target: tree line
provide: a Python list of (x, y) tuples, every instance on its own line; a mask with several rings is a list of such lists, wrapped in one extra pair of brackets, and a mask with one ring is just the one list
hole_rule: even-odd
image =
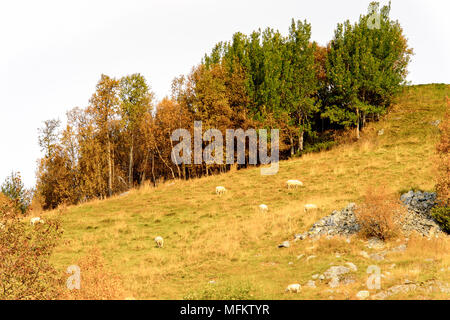
[[(156, 185), (162, 179), (190, 179), (229, 170), (231, 165), (204, 164), (176, 165), (171, 160), (174, 143), (170, 136), (175, 129), (182, 128), (192, 131), (194, 121), (202, 121), (203, 129), (217, 128), (224, 134), (226, 129), (263, 129), (280, 128), (280, 157), (284, 159), (326, 146), (330, 139), (330, 133), (343, 128), (354, 127), (357, 138), (367, 121), (375, 120), (387, 110), (394, 96), (404, 83), (411, 51), (399, 23), (389, 18), (390, 4), (378, 10), (378, 3), (373, 2), (369, 7), (368, 13), (361, 15), (358, 22), (352, 24), (348, 21), (337, 25), (333, 39), (324, 48), (311, 40), (311, 25), (306, 21), (292, 21), (287, 36), (270, 28), (255, 31), (248, 35), (236, 32), (230, 41), (218, 43), (189, 74), (173, 79), (171, 96), (156, 102), (150, 86), (141, 74), (128, 75), (118, 79), (102, 75), (86, 108), (73, 108), (67, 114), (67, 124), (62, 128), (60, 120), (47, 120), (39, 131), (39, 143), (44, 155), (38, 162), (37, 181), (35, 196), (47, 210), (63, 203), (74, 204), (91, 199), (108, 197), (148, 181)], [(370, 28), (373, 17), (378, 19), (376, 28)]]

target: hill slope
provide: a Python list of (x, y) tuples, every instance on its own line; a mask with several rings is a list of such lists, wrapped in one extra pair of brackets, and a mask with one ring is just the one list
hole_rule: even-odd
[[(155, 188), (147, 187), (131, 191), (128, 195), (72, 207), (60, 215), (65, 229), (64, 242), (56, 251), (52, 260), (63, 271), (92, 248), (97, 247), (106, 259), (109, 269), (121, 276), (126, 290), (134, 297), (144, 299), (217, 298), (302, 299), (353, 298), (357, 290), (365, 290), (367, 266), (374, 263), (358, 255), (361, 250), (368, 250), (361, 241), (355, 239), (349, 244), (341, 240), (291, 242), (291, 248), (278, 249), (277, 244), (308, 228), (317, 219), (345, 206), (349, 202), (359, 202), (368, 186), (383, 186), (396, 193), (414, 188), (433, 191), (434, 183), (433, 154), (440, 130), (430, 122), (442, 118), (445, 111), (445, 96), (450, 94), (450, 85), (422, 85), (405, 88), (389, 114), (379, 122), (368, 125), (360, 142), (338, 146), (330, 151), (306, 155), (299, 159), (281, 162), (278, 174), (271, 176), (261, 176), (258, 167), (190, 181), (178, 181)], [(425, 241), (412, 238), (406, 252), (395, 254), (378, 263), (383, 272), (389, 269), (391, 275), (383, 280), (382, 289), (397, 284), (405, 278), (416, 281), (434, 278), (449, 282), (447, 241)], [(341, 264), (349, 261), (357, 265), (356, 283), (341, 287), (330, 294), (328, 285), (319, 284), (317, 289), (303, 288), (301, 293), (294, 295), (284, 294), (284, 288), (291, 283), (306, 283), (313, 274), (323, 273), (332, 264)], [(304, 182), (304, 187), (298, 190), (287, 190), (284, 183), (289, 179), (298, 179)], [(302, 206), (307, 203), (316, 203), (319, 207), (318, 212), (305, 214)], [(158, 234), (164, 237), (166, 246), (162, 249), (156, 248), (153, 240)], [(217, 185), (224, 185), (229, 191), (219, 198), (214, 192)], [(269, 213), (260, 213), (257, 206), (263, 202), (269, 206)], [(317, 256), (312, 260), (296, 259), (300, 254)], [(379, 129), (384, 129), (384, 135), (376, 135)], [(388, 269), (394, 262), (397, 268)], [(47, 215), (57, 215), (56, 211)], [(430, 263), (423, 261), (433, 259)]]

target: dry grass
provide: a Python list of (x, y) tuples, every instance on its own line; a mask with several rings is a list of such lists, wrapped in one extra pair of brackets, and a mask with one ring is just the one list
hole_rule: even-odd
[[(65, 300), (118, 300), (126, 298), (127, 296), (120, 277), (105, 266), (105, 262), (99, 250), (94, 248), (90, 252), (79, 260), (76, 265), (80, 268), (80, 288), (71, 290), (65, 287), (59, 298)], [(63, 278), (67, 278), (67, 274), (61, 278)]]
[[(316, 220), (351, 202), (361, 203), (368, 186), (384, 185), (398, 196), (400, 191), (412, 188), (430, 190), (434, 188), (432, 159), (440, 131), (428, 122), (442, 118), (445, 111), (445, 95), (449, 95), (449, 87), (436, 85), (408, 87), (389, 115), (378, 123), (372, 123), (366, 128), (360, 141), (339, 146), (329, 151), (306, 155), (301, 158), (281, 162), (278, 175), (261, 177), (259, 168), (247, 169), (190, 181), (169, 181), (154, 188), (149, 184), (124, 196), (68, 207), (65, 213), (51, 212), (47, 215), (60, 215), (65, 229), (64, 240), (53, 256), (53, 262), (62, 270), (75, 263), (93, 247), (99, 248), (105, 259), (105, 267), (122, 277), (124, 289), (129, 295), (143, 299), (181, 299), (185, 297), (219, 297), (230, 288), (235, 287), (237, 294), (256, 299), (330, 299), (353, 299), (356, 292), (365, 288), (367, 266), (373, 264), (358, 253), (363, 250), (370, 252), (361, 239), (353, 239), (350, 244), (341, 239), (291, 242), (291, 248), (277, 249), (278, 244), (309, 228)], [(322, 273), (332, 264), (341, 264), (349, 261), (356, 263), (358, 270), (354, 275), (358, 282), (330, 292), (326, 284), (319, 285), (317, 289), (303, 288), (300, 294), (285, 294), (284, 290), (288, 283), (305, 283), (313, 274)], [(394, 262), (400, 270), (421, 270), (422, 274), (448, 280), (448, 272), (429, 271), (422, 268), (424, 257), (432, 254), (432, 250), (417, 255), (416, 246), (433, 246), (433, 241), (410, 239), (411, 245), (406, 252), (393, 254), (379, 264), (382, 270), (389, 270), (393, 275), (383, 281), (383, 287), (401, 280), (404, 276), (389, 269)], [(296, 190), (287, 190), (284, 183), (289, 179), (302, 180), (305, 186)], [(432, 267), (448, 268), (448, 249)], [(164, 249), (157, 248), (153, 240), (158, 234), (165, 239)], [(303, 206), (307, 203), (316, 203), (320, 210), (304, 212)], [(228, 191), (220, 197), (214, 193), (217, 185), (224, 185)], [(258, 207), (262, 202), (270, 207), (267, 213), (259, 212)], [(211, 291), (208, 287), (211, 280), (215, 281), (216, 291)], [(379, 136), (375, 132), (383, 128), (386, 134)], [(317, 256), (306, 262), (306, 256)], [(253, 284), (242, 287), (243, 282)], [(394, 239), (388, 246), (397, 244)]]

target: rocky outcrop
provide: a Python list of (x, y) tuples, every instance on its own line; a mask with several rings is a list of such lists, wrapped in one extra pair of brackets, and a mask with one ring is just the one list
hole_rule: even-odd
[(355, 233), (359, 231), (360, 227), (356, 222), (356, 218), (354, 210), (357, 206), (353, 203), (349, 203), (343, 210), (339, 211), (333, 211), (330, 215), (325, 217), (314, 223), (312, 227), (306, 232), (302, 234), (298, 234), (294, 237), (299, 240), (302, 240), (308, 237), (314, 237), (323, 235), (327, 235), (332, 236), (339, 235), (348, 236)]
[(432, 193), (417, 191), (418, 192), (410, 191), (401, 196), (400, 199), (407, 208), (407, 213), (402, 222), (402, 229), (407, 233), (412, 231), (416, 231), (425, 236), (431, 236), (434, 231), (441, 231), (440, 227), (432, 217), (430, 213), (431, 210), (436, 203), (436, 193)]
[[(430, 214), (430, 210), (436, 203), (436, 193), (419, 192), (410, 191), (399, 198), (408, 210), (401, 222), (402, 228), (405, 233), (409, 233), (412, 231), (416, 231), (425, 236), (431, 236), (434, 231), (438, 232), (441, 230), (439, 226)], [(355, 212), (356, 204), (350, 202), (345, 208), (340, 211), (334, 211), (329, 215), (319, 220), (305, 233), (295, 235), (295, 240), (300, 240), (322, 236), (349, 236), (356, 233), (360, 230), (360, 226), (357, 222)]]

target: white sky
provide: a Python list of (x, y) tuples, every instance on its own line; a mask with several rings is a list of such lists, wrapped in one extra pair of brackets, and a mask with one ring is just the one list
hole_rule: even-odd
[[(217, 1), (206, 0), (190, 1), (173, 0), (157, 1), (81, 1), (12, 1), (0, 0), (0, 183), (12, 170), (21, 172), (27, 186), (32, 187), (35, 181), (36, 160), (41, 156), (37, 141), (37, 128), (41, 127), (42, 121), (53, 118), (65, 119), (65, 112), (76, 106), (85, 107), (102, 73), (117, 77), (137, 72), (144, 75), (159, 99), (169, 94), (171, 81), (175, 76), (188, 73), (217, 42), (229, 40), (234, 32), (240, 31), (248, 34), (258, 28), (271, 27), (287, 34), (291, 19), (307, 19), (312, 25), (312, 39), (324, 45), (332, 38), (336, 24), (347, 19), (355, 22), (361, 13), (366, 13), (370, 0), (353, 0), (341, 1), (331, 0), (297, 1), (291, 0), (265, 1), (225, 0)], [(414, 83), (450, 83), (449, 55), (450, 51), (450, 21), (448, 17), (450, 2), (446, 0), (392, 0), (391, 17), (399, 20), (415, 54), (409, 68), (410, 72), (408, 79)], [(388, 3), (382, 0), (381, 5)]]

